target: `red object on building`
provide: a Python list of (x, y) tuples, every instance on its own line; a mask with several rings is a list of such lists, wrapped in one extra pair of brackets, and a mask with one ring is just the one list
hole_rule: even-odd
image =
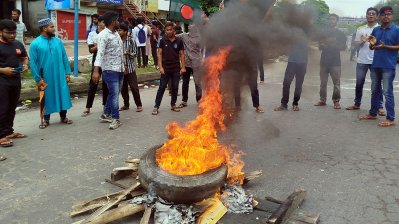
[[(57, 25), (58, 37), (63, 40), (73, 40), (74, 38), (74, 13), (67, 12), (61, 11), (57, 11)], [(86, 29), (87, 31), (86, 24), (86, 15), (80, 14), (79, 17), (79, 25), (78, 30), (79, 28), (79, 34), (78, 39), (81, 40), (86, 40)]]

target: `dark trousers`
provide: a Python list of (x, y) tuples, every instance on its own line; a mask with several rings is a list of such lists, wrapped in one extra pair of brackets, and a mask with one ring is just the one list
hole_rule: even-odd
[[(91, 77), (89, 84), (88, 94), (87, 99), (86, 108), (92, 108), (95, 96), (98, 86), (98, 84), (93, 82), (92, 78)], [(104, 80), (102, 78), (102, 82), (103, 100), (102, 105), (104, 106), (106, 103), (107, 98), (108, 94), (108, 89), (106, 84)], [(102, 73), (100, 68), (100, 74)], [(92, 74), (90, 75), (93, 75), (93, 71)]]
[(15, 115), (15, 112), (20, 95), (21, 87), (21, 85), (14, 85), (0, 82), (0, 134), (0, 138), (3, 138), (13, 133), (14, 131), (13, 127)]
[[(260, 106), (259, 101), (259, 94), (257, 82), (257, 74), (256, 65), (254, 68), (250, 69), (250, 73), (248, 76), (246, 81), (250, 89), (253, 106), (254, 107), (256, 108)], [(241, 105), (240, 87), (241, 83), (241, 78), (242, 77), (238, 76), (240, 78), (236, 78), (235, 81), (235, 103), (236, 107), (240, 107)]]
[(264, 81), (264, 70), (263, 61), (263, 57), (262, 57), (258, 59), (258, 63), (257, 64), (259, 72), (260, 77), (260, 81)]
[(143, 61), (143, 66), (147, 66), (148, 64), (148, 56), (146, 54), (146, 47), (144, 46), (140, 47), (138, 47), (138, 52), (137, 57), (138, 61), (138, 65), (141, 66), (142, 64), (141, 62)]
[(294, 78), (296, 80), (294, 96), (293, 105), (298, 105), (298, 101), (300, 100), (304, 79), (306, 72), (307, 67), (307, 63), (298, 63), (288, 62), (287, 68), (286, 69), (283, 83), (283, 87), (281, 103), (282, 106), (287, 108), (288, 102), (289, 102), (290, 86)]
[[(65, 119), (67, 114), (67, 110), (63, 110), (59, 112), (59, 113), (61, 120)], [(49, 113), (48, 115), (44, 115), (44, 120), (48, 121), (50, 120), (50, 116), (51, 116)]]
[(122, 96), (124, 101), (124, 105), (127, 107), (130, 107), (129, 98), (129, 94), (128, 87), (130, 86), (135, 103), (137, 107), (142, 107), (142, 104), (140, 96), (137, 78), (136, 72), (134, 71), (135, 72), (124, 75), (124, 78), (121, 93)]
[(179, 72), (165, 72), (165, 74), (161, 75), (159, 88), (157, 92), (155, 103), (155, 107), (158, 108), (160, 107), (162, 99), (168, 83), (169, 79), (173, 80), (172, 81), (172, 90), (171, 105), (172, 107), (176, 105), (178, 89), (178, 87), (180, 76)]
[(158, 62), (157, 49), (157, 44), (152, 44), (151, 47), (151, 51), (154, 62), (154, 65), (157, 66), (158, 66)]
[[(183, 79), (182, 86), (182, 101), (187, 102), (188, 100), (189, 84), (190, 80), (190, 76), (192, 75), (194, 76), (194, 71), (191, 67), (186, 67), (186, 72), (182, 74), (182, 81)], [(196, 101), (198, 102), (202, 97), (202, 89), (200, 81), (202, 80), (196, 80), (196, 77), (194, 77), (194, 78), (196, 94)], [(199, 74), (195, 74), (197, 77), (198, 75)], [(195, 72), (198, 73), (198, 70)]]

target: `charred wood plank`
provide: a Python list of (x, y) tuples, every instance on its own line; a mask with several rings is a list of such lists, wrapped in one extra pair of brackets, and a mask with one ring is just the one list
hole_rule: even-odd
[(266, 221), (266, 223), (271, 224), (283, 224), (287, 223), (288, 220), (293, 212), (297, 209), (304, 199), (306, 195), (306, 191), (301, 189), (302, 190), (297, 190), (290, 195), (279, 207)]

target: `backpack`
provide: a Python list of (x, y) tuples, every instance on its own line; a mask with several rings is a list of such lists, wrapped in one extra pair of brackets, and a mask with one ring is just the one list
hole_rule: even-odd
[(141, 29), (139, 26), (137, 26), (139, 30), (138, 35), (138, 39), (140, 44), (142, 44), (146, 43), (146, 35), (144, 29), (144, 25)]

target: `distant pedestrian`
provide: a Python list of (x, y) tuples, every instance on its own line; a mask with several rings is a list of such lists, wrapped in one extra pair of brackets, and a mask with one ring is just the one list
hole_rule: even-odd
[(71, 70), (69, 60), (62, 42), (59, 38), (55, 37), (55, 27), (49, 18), (38, 21), (38, 25), (40, 29), (41, 35), (38, 37), (31, 43), (29, 52), (30, 56), (31, 71), (34, 79), (39, 85), (43, 83), (49, 84), (44, 91), (44, 125), (41, 125), (40, 128), (45, 128), (50, 125), (50, 116), (52, 113), (59, 112), (62, 124), (73, 124), (72, 120), (67, 118), (67, 110), (71, 108), (72, 106), (70, 95), (69, 87), (67, 83), (70, 79)]
[(125, 69), (123, 83), (121, 93), (124, 101), (124, 105), (120, 109), (119, 111), (128, 110), (130, 106), (129, 97), (129, 92), (128, 87), (130, 86), (135, 103), (137, 107), (136, 112), (140, 112), (143, 111), (139, 90), (136, 72), (136, 60), (137, 48), (134, 40), (127, 36), (128, 31), (128, 27), (124, 24), (120, 24), (118, 32), (123, 42), (123, 55), (124, 53), (123, 59), (124, 71)]
[(142, 17), (138, 17), (140, 18), (137, 18), (137, 23), (138, 25), (133, 29), (132, 34), (133, 38), (136, 42), (136, 44), (138, 48), (138, 52), (137, 56), (138, 60), (138, 67), (146, 67), (148, 64), (148, 58), (146, 55), (146, 47), (148, 31), (146, 27), (144, 25), (144, 20)]
[[(105, 29), (105, 26), (102, 15), (98, 19), (98, 29), (95, 31), (90, 32), (90, 33), (87, 39), (88, 49), (89, 47), (89, 52), (93, 54), (92, 61), (92, 65), (91, 78), (89, 82), (89, 86), (86, 105), (86, 109), (83, 112), (81, 116), (84, 117), (88, 116), (93, 105), (94, 100), (96, 92), (97, 92), (98, 83), (93, 81), (92, 74), (93, 76), (94, 67), (94, 63), (96, 59), (97, 55), (97, 41), (98, 35), (101, 31)], [(104, 80), (102, 80), (102, 105), (105, 106), (108, 94), (108, 89), (106, 84)], [(100, 77), (102, 73), (101, 67), (99, 70)]]
[[(21, 73), (27, 71), (29, 62), (26, 51), (22, 43), (16, 40), (15, 42), (17, 26), (12, 20), (4, 19), (0, 21), (0, 103), (0, 147), (8, 147), (13, 146), (12, 138), (22, 138), (27, 136), (20, 133), (14, 132), (13, 126), (14, 124), (15, 112), (20, 95), (21, 87)], [(5, 160), (6, 156), (0, 155), (0, 161)]]
[[(374, 55), (371, 67), (371, 74), (370, 74), (372, 82), (371, 107), (368, 114), (359, 116), (359, 120), (375, 120), (380, 106), (381, 93), (385, 95), (385, 105), (387, 113), (386, 120), (378, 123), (379, 126), (384, 127), (395, 125), (395, 105), (393, 87), (393, 83), (396, 73), (396, 69), (399, 46), (399, 29), (393, 22), (393, 9), (389, 6), (385, 6), (380, 9), (379, 16), (381, 22), (381, 26), (374, 28), (371, 34), (368, 38), (370, 45), (370, 49), (374, 50)], [(382, 84), (384, 88), (380, 88)]]
[(154, 63), (154, 66), (157, 70), (158, 68), (158, 64), (157, 47), (158, 39), (160, 35), (160, 31), (157, 26), (157, 22), (156, 21), (152, 21), (151, 28), (152, 33), (150, 38), (151, 46), (151, 51)]
[(99, 15), (97, 14), (93, 14), (91, 17), (91, 24), (89, 26), (87, 32), (86, 30), (87, 36), (86, 34), (87, 38), (90, 33), (91, 32), (96, 31), (98, 28), (98, 21)]
[(199, 102), (202, 97), (202, 89), (200, 72), (200, 68), (202, 61), (202, 50), (200, 33), (198, 27), (192, 23), (189, 27), (189, 33), (176, 34), (176, 37), (181, 39), (184, 43), (185, 61), (185, 65), (186, 71), (182, 75), (183, 82), (182, 87), (182, 103), (177, 107), (182, 108), (187, 106), (190, 77), (193, 76), (195, 85), (196, 97), (196, 102)]
[(171, 110), (175, 112), (179, 112), (181, 110), (176, 106), (178, 87), (180, 75), (186, 72), (185, 66), (184, 45), (181, 39), (176, 38), (175, 33), (175, 28), (173, 23), (169, 22), (165, 26), (165, 35), (160, 41), (158, 51), (159, 64), (161, 76), (159, 89), (158, 89), (156, 97), (155, 104), (152, 114), (156, 116), (159, 112), (159, 108), (169, 79), (172, 79), (172, 89), (171, 106)]
[(100, 120), (111, 123), (108, 129), (117, 129), (121, 124), (119, 110), (119, 95), (123, 82), (124, 65), (123, 64), (123, 43), (116, 29), (119, 25), (118, 18), (118, 14), (114, 12), (107, 12), (103, 17), (106, 28), (98, 35), (97, 52), (97, 57), (94, 64), (94, 69), (92, 78), (94, 82), (98, 83), (100, 76), (100, 67), (102, 70), (103, 80), (105, 81), (109, 91), (103, 114), (100, 116)]
[(340, 88), (341, 68), (341, 61), (340, 52), (346, 49), (346, 38), (345, 34), (341, 31), (337, 29), (337, 23), (339, 19), (339, 16), (335, 14), (330, 14), (328, 21), (328, 27), (325, 33), (325, 36), (321, 42), (320, 40), (319, 49), (321, 50), (320, 71), (320, 101), (315, 104), (315, 106), (325, 106), (327, 97), (327, 88), (328, 76), (330, 75), (334, 85), (332, 98), (334, 105), (334, 109), (342, 109), (339, 102), (341, 98)]
[(145, 23), (145, 27), (148, 32), (147, 31), (146, 46), (146, 54), (147, 62), (149, 62), (149, 57), (152, 53), (151, 44), (151, 40), (152, 30), (150, 26), (146, 24)]
[(24, 46), (26, 45), (26, 41), (25, 32), (27, 32), (27, 29), (24, 23), (21, 21), (20, 20), (21, 11), (18, 9), (13, 9), (12, 12), (12, 16), (11, 14), (12, 19), (16, 24), (17, 28), (17, 32), (16, 37), (15, 39), (21, 42)]
[[(355, 97), (354, 104), (346, 108), (348, 110), (356, 110), (360, 109), (361, 102), (363, 93), (363, 88), (368, 70), (371, 70), (374, 54), (374, 50), (369, 49), (369, 43), (367, 40), (374, 28), (379, 26), (377, 22), (378, 13), (378, 9), (374, 8), (368, 8), (366, 14), (367, 24), (358, 28), (355, 40), (352, 44), (359, 46), (360, 49), (357, 60), (356, 73), (356, 80)], [(385, 116), (386, 114), (383, 108), (383, 96), (381, 93), (380, 100), (380, 105), (378, 113), (381, 116)]]

